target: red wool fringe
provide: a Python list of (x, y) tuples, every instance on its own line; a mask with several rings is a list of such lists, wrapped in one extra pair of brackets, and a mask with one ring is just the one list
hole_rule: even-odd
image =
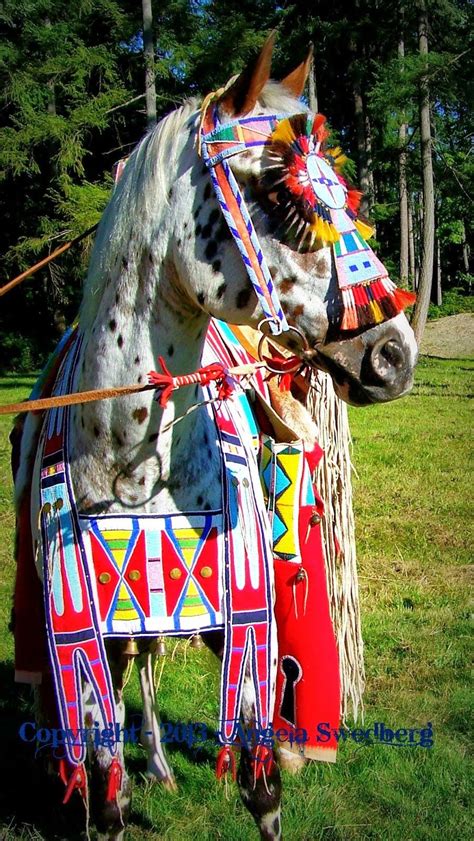
[(407, 307), (413, 304), (417, 296), (411, 292), (397, 288), (388, 277), (382, 277), (367, 283), (358, 284), (341, 288), (342, 295), (343, 311), (340, 327), (341, 330), (350, 331), (379, 324), (388, 319), (394, 318)]

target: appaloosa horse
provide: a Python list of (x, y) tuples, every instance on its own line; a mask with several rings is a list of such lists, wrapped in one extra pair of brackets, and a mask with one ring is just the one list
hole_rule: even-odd
[[(249, 278), (248, 262), (224, 213), (226, 197), (219, 194), (208, 144), (200, 157), (198, 140), (217, 127), (236, 126), (237, 135), (248, 116), (267, 118), (275, 128), (286, 116), (308, 114), (299, 100), (306, 79), (308, 61), (280, 83), (268, 81), (273, 39), (268, 40), (257, 60), (211, 101), (213, 125), (203, 127), (203, 112), (195, 101), (189, 101), (161, 121), (132, 154), (100, 223), (80, 310), (74, 374), (63, 372), (63, 387), (81, 391), (142, 382), (161, 356), (175, 375), (199, 370), (210, 318), (255, 328), (265, 318), (273, 329), (289, 323), (296, 330), (275, 329), (276, 338), (311, 365), (330, 373), (341, 398), (358, 405), (394, 399), (410, 390), (417, 346), (405, 316), (395, 308), (392, 316), (343, 331), (337, 319), (341, 298), (328, 237), (311, 237), (310, 247), (299, 248), (274, 222), (275, 192), (268, 177), (275, 162), (266, 156), (265, 141), (246, 142), (225, 163), (245, 197), (262, 253), (256, 262), (265, 263), (271, 278), (271, 295), (261, 295)], [(222, 509), (222, 468), (217, 431), (208, 410), (190, 411), (204, 399), (201, 385), (173, 390), (165, 406), (153, 399), (153, 391), (71, 407), (66, 431), (71, 485), (79, 518), (138, 515), (171, 517), (185, 511), (214, 512)], [(32, 536), (41, 578), (45, 575), (40, 556), (54, 511), (68, 514), (64, 500), (46, 495), (62, 468), (53, 451), (43, 448), (43, 461), (33, 464), (44, 416), (29, 413), (24, 426), (15, 490), (19, 509), (31, 486)], [(105, 748), (92, 749), (91, 799), (98, 828), (110, 839), (121, 839), (130, 797), (120, 745), (113, 759)], [(280, 770), (274, 764), (267, 774), (256, 774), (249, 751), (242, 750), (239, 783), (244, 802), (255, 818), (263, 839), (280, 839)], [(139, 662), (144, 705), (143, 740), (148, 750), (148, 772), (172, 788), (176, 784), (161, 747), (154, 700), (149, 634), (134, 633), (140, 649)], [(107, 641), (114, 696), (112, 714), (119, 725), (125, 721), (122, 685), (127, 640), (119, 637)], [(58, 644), (73, 638), (73, 628), (61, 626), (62, 597), (53, 569), (51, 588), (59, 618), (51, 633)], [(68, 665), (63, 664), (61, 681), (81, 663), (82, 677), (93, 676), (95, 649), (85, 650)], [(89, 723), (107, 715), (89, 686), (80, 714)], [(244, 684), (241, 713), (248, 722), (255, 715), (253, 687)], [(70, 775), (70, 766), (64, 777), (70, 791), (84, 784), (80, 774)], [(78, 579), (71, 584), (71, 598), (84, 610)], [(269, 316), (266, 306), (270, 297), (280, 318)], [(214, 631), (212, 646), (222, 650), (222, 635)], [(43, 515), (43, 544), (36, 528)], [(101, 646), (90, 631), (87, 644)], [(102, 573), (101, 583), (107, 587), (109, 573)], [(225, 132), (215, 143), (227, 143)], [(51, 429), (49, 440), (58, 445)]]

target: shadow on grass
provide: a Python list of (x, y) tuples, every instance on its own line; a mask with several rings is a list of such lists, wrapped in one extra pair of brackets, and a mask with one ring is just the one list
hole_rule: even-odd
[[(219, 746), (216, 737), (209, 727), (206, 728), (209, 738), (201, 740), (195, 726), (195, 737), (190, 739), (184, 738), (173, 738), (169, 741), (163, 740), (166, 753), (170, 758), (170, 764), (172, 764), (172, 755), (178, 753), (187, 759), (193, 764), (215, 766), (217, 750)], [(126, 760), (127, 770), (131, 773), (137, 775), (144, 772), (146, 767), (146, 755), (143, 748), (140, 755), (128, 756)], [(127, 722), (130, 726), (131, 722), (141, 723), (142, 709), (134, 705), (128, 705), (127, 710)], [(168, 725), (178, 732), (187, 723), (167, 716), (162, 711), (161, 720), (163, 725)]]
[(20, 739), (19, 730), (23, 723), (34, 720), (32, 689), (14, 683), (13, 664), (0, 662), (0, 682), (3, 688), (1, 703), (0, 736), (2, 747), (0, 754), (0, 775), (2, 782), (0, 789), (0, 838), (7, 839), (27, 837), (32, 827), (47, 841), (55, 841), (80, 838), (84, 825), (84, 810), (80, 802), (72, 802), (66, 807), (61, 806), (63, 786), (58, 779), (51, 778), (46, 774), (45, 757), (35, 757), (34, 745)]
[[(68, 804), (62, 805), (65, 788), (55, 773), (53, 777), (47, 773), (48, 754), (46, 750), (35, 757), (35, 744), (23, 741), (19, 733), (22, 723), (34, 721), (33, 695), (30, 687), (15, 684), (13, 664), (9, 662), (0, 663), (0, 684), (3, 688), (0, 704), (0, 737), (2, 748), (0, 755), (0, 835), (2, 841), (31, 837), (31, 831), (36, 831), (38, 840), (51, 841), (82, 841), (85, 837), (85, 811), (82, 803), (77, 795), (73, 796)], [(173, 754), (179, 753), (195, 764), (205, 764), (213, 766), (215, 762), (216, 748), (213, 739), (193, 744), (173, 741), (165, 747), (172, 763)], [(146, 755), (143, 748), (132, 756), (127, 750), (126, 767), (133, 781), (133, 787), (143, 784), (142, 776), (146, 769)], [(158, 830), (144, 814), (133, 809), (133, 793), (130, 822), (143, 830)], [(141, 719), (142, 711), (138, 707), (130, 706), (127, 711), (127, 723)], [(165, 720), (174, 727), (182, 722), (169, 719)]]

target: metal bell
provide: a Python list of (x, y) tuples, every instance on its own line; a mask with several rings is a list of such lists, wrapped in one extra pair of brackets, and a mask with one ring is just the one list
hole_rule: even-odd
[(151, 640), (150, 644), (148, 649), (151, 654), (159, 656), (165, 656), (166, 654), (165, 637), (161, 636)]
[(166, 656), (166, 651), (165, 638), (162, 636), (156, 639), (156, 648), (155, 652), (157, 656)]
[(136, 641), (132, 636), (128, 640), (123, 652), (126, 655), (130, 657), (134, 657), (139, 654), (139, 650)]
[(200, 634), (196, 634), (191, 637), (190, 646), (191, 647), (198, 650), (203, 648), (204, 644), (203, 640)]

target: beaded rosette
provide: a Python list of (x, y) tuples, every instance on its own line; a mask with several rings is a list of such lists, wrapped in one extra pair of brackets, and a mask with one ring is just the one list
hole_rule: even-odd
[(332, 246), (342, 302), (342, 311), (338, 328), (348, 331), (375, 325), (393, 317), (415, 301), (415, 294), (397, 288), (388, 276), (386, 268), (366, 242), (373, 230), (357, 216), (362, 193), (351, 187), (345, 177), (344, 171), (347, 166), (347, 158), (339, 147), (328, 148), (326, 144), (329, 134), (324, 116), (302, 114), (279, 120), (273, 132), (266, 152), (267, 164), (263, 178), (263, 183), (285, 230), (286, 238), (297, 243), (298, 249), (310, 251), (328, 244)]

